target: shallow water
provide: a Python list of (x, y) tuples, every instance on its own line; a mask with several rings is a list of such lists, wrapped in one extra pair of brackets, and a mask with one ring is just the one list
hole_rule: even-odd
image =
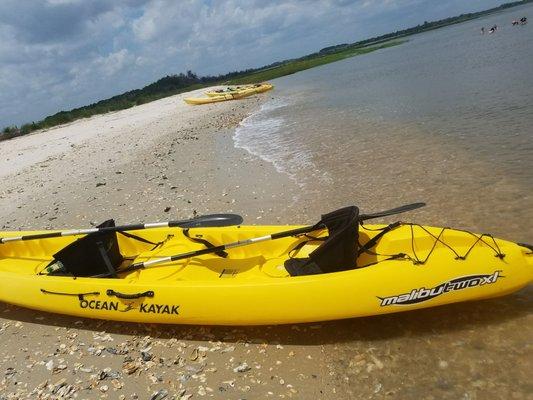
[[(513, 28), (509, 22), (517, 17), (533, 14), (533, 5), (526, 5), (480, 19), (411, 37), (405, 44), (317, 68), (274, 80), (275, 88), (261, 110), (247, 118), (235, 132), (235, 144), (274, 164), (278, 170), (289, 174), (299, 186), (297, 199), (319, 212), (342, 205), (355, 203), (366, 211), (381, 209), (412, 201), (427, 201), (428, 208), (410, 217), (420, 222), (473, 229), (524, 242), (533, 242), (533, 204), (531, 195), (533, 186), (533, 65), (533, 24)], [(479, 28), (496, 24), (500, 27), (496, 33), (482, 35)]]

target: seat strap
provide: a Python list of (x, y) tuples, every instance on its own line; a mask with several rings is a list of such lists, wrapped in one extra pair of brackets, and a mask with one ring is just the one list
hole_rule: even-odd
[(374, 247), (383, 236), (390, 231), (400, 226), (402, 222), (396, 222), (389, 225), (383, 229), (371, 239), (358, 249), (358, 256), (365, 252), (369, 251), (372, 247)]
[[(202, 244), (208, 248), (212, 248), (217, 247), (208, 241), (202, 238), (195, 237), (191, 237), (189, 232), (189, 228), (185, 228), (187, 229), (183, 229), (183, 234), (192, 241), (197, 243), (201, 243)], [(223, 250), (220, 250), (215, 252), (215, 254), (223, 258), (224, 258), (228, 257), (228, 253)]]
[(103, 242), (99, 241), (96, 244), (103, 260), (109, 272), (109, 273), (105, 275), (115, 278), (117, 277), (117, 274), (115, 269), (112, 265), (108, 256), (105, 248)]
[(119, 233), (125, 236), (126, 237), (148, 244), (154, 245), (154, 247), (150, 250), (152, 251), (156, 249), (164, 243), (168, 238), (166, 240), (159, 242), (153, 242), (147, 239), (130, 233), (125, 231), (117, 231), (117, 233)]

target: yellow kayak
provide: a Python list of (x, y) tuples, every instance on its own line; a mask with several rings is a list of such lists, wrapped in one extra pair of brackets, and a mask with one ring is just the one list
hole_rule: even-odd
[[(245, 226), (201, 227), (188, 229), (161, 227), (100, 235), (64, 236), (45, 238), (51, 232), (3, 232), (0, 239), (0, 301), (38, 310), (75, 316), (110, 320), (152, 323), (229, 325), (282, 324), (330, 320), (398, 312), (505, 295), (521, 289), (533, 281), (532, 247), (464, 231), (405, 223), (386, 225), (359, 225), (359, 220), (353, 218), (343, 225), (318, 224), (310, 228), (298, 226)], [(42, 239), (21, 240), (35, 234), (41, 235)], [(313, 229), (313, 233), (306, 235), (293, 233), (306, 230)], [(219, 251), (212, 253), (214, 245)]]
[(226, 95), (214, 97), (202, 98), (185, 98), (184, 100), (187, 104), (194, 105), (200, 105), (213, 103), (236, 99), (236, 97), (230, 94), (226, 94)]
[(254, 85), (244, 85), (240, 86), (233, 86), (235, 87), (228, 86), (227, 88), (223, 89), (208, 91), (204, 93), (209, 97), (222, 96), (226, 94), (233, 94), (238, 93), (242, 91), (252, 89)]
[(242, 86), (232, 87), (227, 87), (229, 88), (213, 91), (209, 91), (205, 94), (210, 97), (222, 96), (226, 94), (233, 94), (238, 93), (245, 92), (249, 90), (253, 90), (255, 94), (256, 93), (262, 93), (267, 91), (273, 89), (273, 85), (268, 83), (261, 84), (247, 85)]
[(231, 100), (235, 100), (243, 98), (257, 94), (256, 90), (250, 87), (249, 89), (237, 91), (234, 93), (227, 93), (211, 97), (203, 98), (185, 98), (184, 101), (188, 104), (195, 105), (199, 105), (219, 102)]

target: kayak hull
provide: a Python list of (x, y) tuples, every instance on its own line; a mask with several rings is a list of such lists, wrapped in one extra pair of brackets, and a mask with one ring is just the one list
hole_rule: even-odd
[[(360, 265), (373, 264), (366, 267), (332, 273), (290, 277), (283, 267), (287, 249), (300, 239), (287, 238), (230, 250), (227, 258), (209, 255), (124, 274), (116, 278), (77, 278), (62, 276), (37, 275), (50, 261), (53, 253), (74, 240), (66, 237), (52, 240), (36, 240), (31, 242), (0, 244), (0, 301), (38, 310), (87, 318), (148, 323), (228, 325), (257, 325), (313, 322), (392, 313), (505, 295), (521, 289), (533, 280), (533, 258), (530, 250), (511, 242), (497, 240), (497, 245), (505, 255), (504, 259), (498, 258), (487, 244), (475, 245), (465, 260), (455, 259), (445, 246), (436, 246), (426, 263), (419, 265), (407, 259), (386, 260), (377, 256), (365, 256), (358, 260)], [(119, 243), (123, 252), (137, 255), (136, 262), (202, 248), (201, 244), (191, 242), (177, 229), (153, 229), (133, 233), (153, 241), (169, 239), (157, 252), (148, 251), (145, 244), (133, 243), (120, 236)], [(190, 232), (201, 232), (201, 236), (216, 244), (258, 236), (295, 227), (257, 227), (198, 228)], [(387, 254), (402, 249), (408, 253), (411, 238), (406, 226), (385, 235), (375, 250)], [(459, 251), (466, 251), (472, 243), (472, 237), (461, 231), (449, 230), (443, 238)], [(423, 256), (431, 251), (431, 240), (419, 234), (416, 251)], [(362, 231), (360, 239), (372, 238), (373, 231)], [(119, 298), (123, 295), (138, 295), (138, 298)], [(310, 244), (302, 256), (314, 249)], [(427, 228), (436, 232), (442, 228)]]
[(187, 104), (194, 105), (199, 105), (215, 103), (230, 100), (232, 100), (237, 99), (232, 95), (227, 94), (227, 95), (220, 96), (211, 98), (185, 98), (184, 100)]

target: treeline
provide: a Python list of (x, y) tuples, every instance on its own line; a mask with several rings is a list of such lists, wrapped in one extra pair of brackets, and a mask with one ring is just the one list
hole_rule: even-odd
[[(295, 72), (286, 67), (292, 63), (306, 61), (353, 49), (373, 45), (393, 39), (429, 30), (479, 17), (487, 14), (533, 1), (533, 0), (523, 0), (504, 4), (498, 7), (479, 12), (465, 14), (436, 21), (426, 22), (421, 25), (356, 42), (347, 44), (341, 44), (324, 48), (317, 52), (299, 58), (276, 62), (266, 66), (227, 73), (221, 75), (200, 77), (191, 71), (174, 75), (166, 76), (140, 89), (136, 89), (92, 104), (67, 111), (62, 111), (47, 117), (40, 121), (25, 124), (20, 127), (12, 126), (4, 128), (0, 134), (0, 141), (29, 133), (36, 130), (45, 129), (95, 115), (124, 109), (156, 100), (165, 97), (213, 84), (226, 84), (236, 80), (241, 81), (248, 75), (260, 76), (259, 72), (279, 69), (279, 74), (270, 74), (269, 79)], [(295, 68), (299, 70), (304, 68)]]

